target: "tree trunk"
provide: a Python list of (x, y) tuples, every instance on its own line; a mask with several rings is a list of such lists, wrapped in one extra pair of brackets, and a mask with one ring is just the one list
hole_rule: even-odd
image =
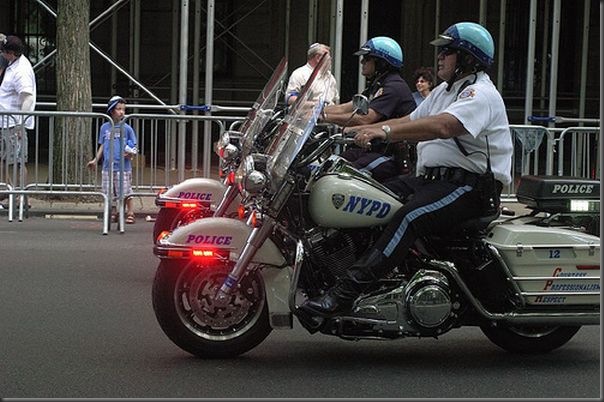
[[(58, 0), (57, 8), (56, 59), (57, 99), (57, 111), (65, 111), (91, 112), (92, 107), (89, 39), (89, 28), (90, 0)], [(55, 121), (55, 128), (53, 142), (53, 183), (76, 184), (84, 183), (84, 177), (89, 177), (86, 162), (91, 159), (92, 149), (91, 132), (92, 128), (91, 119), (78, 117), (70, 118), (64, 118), (58, 117)]]

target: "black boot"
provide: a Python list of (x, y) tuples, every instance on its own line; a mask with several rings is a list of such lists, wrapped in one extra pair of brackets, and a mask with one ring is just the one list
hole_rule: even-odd
[(381, 265), (385, 263), (385, 258), (381, 251), (373, 249), (350, 268), (345, 275), (337, 279), (335, 285), (331, 288), (322, 296), (307, 300), (299, 308), (308, 313), (327, 317), (338, 315), (350, 311), (355, 300), (360, 294), (378, 279), (374, 272), (383, 272), (384, 268)]

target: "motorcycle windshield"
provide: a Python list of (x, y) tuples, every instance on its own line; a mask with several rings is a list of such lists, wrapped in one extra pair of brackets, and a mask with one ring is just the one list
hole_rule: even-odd
[(272, 117), (279, 98), (283, 86), (288, 64), (287, 58), (283, 57), (258, 97), (254, 103), (242, 125), (241, 129), (242, 137), (242, 156), (244, 157), (250, 153), (253, 145), (256, 134), (267, 124), (268, 120)]
[(330, 69), (331, 58), (326, 53), (315, 68), (287, 116), (279, 126), (276, 134), (266, 152), (267, 156), (267, 171), (271, 179), (273, 191), (280, 187), (287, 171), (309, 137), (323, 108), (325, 101), (326, 86)]

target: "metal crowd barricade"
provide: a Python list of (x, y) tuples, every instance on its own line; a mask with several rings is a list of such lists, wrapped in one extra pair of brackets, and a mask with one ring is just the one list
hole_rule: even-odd
[[(110, 117), (103, 113), (64, 112), (54, 111), (35, 111), (33, 112), (5, 112), (0, 115), (21, 115), (32, 116), (36, 119), (35, 128), (28, 133), (31, 152), (28, 161), (12, 165), (12, 179), (9, 173), (9, 164), (4, 162), (0, 166), (0, 194), (8, 194), (9, 199), (8, 218), (12, 223), (15, 213), (15, 196), (19, 197), (18, 220), (23, 222), (24, 212), (24, 199), (29, 195), (60, 195), (84, 198), (94, 196), (103, 197), (103, 234), (107, 234), (110, 227), (110, 211), (112, 207), (112, 198), (102, 192), (98, 166), (90, 175), (85, 163), (95, 154), (98, 143), (99, 128), (103, 122), (110, 122), (113, 131), (114, 127)], [(171, 156), (174, 136), (179, 133), (177, 125), (180, 121), (188, 125), (201, 121), (217, 125), (220, 134), (226, 129), (227, 123), (231, 123), (230, 127), (243, 120), (244, 116), (207, 116), (148, 114), (132, 114), (125, 117), (124, 121), (132, 125), (137, 137), (140, 152), (133, 161), (133, 196), (156, 196), (158, 190), (176, 183)], [(90, 125), (86, 125), (76, 136), (75, 145), (64, 142), (57, 146), (58, 133), (55, 133), (55, 120), (61, 118), (91, 119)], [(80, 163), (75, 168), (75, 179), (69, 180), (61, 172), (65, 172), (68, 152)], [(124, 232), (124, 195), (119, 194), (116, 200), (118, 216), (118, 230)], [(178, 145), (178, 158), (191, 158), (194, 151)], [(213, 153), (211, 146), (202, 148), (204, 161), (210, 162)], [(207, 142), (211, 144), (212, 135), (211, 131), (203, 134)], [(59, 169), (55, 169), (55, 158), (63, 164)], [(118, 174), (120, 183), (123, 183), (123, 172), (120, 168)], [(26, 164), (30, 173), (30, 180), (25, 179)], [(110, 194), (113, 186), (113, 180), (109, 180)], [(90, 142), (92, 147), (83, 147), (86, 141)], [(162, 159), (160, 159), (161, 150), (165, 151)], [(162, 167), (164, 171), (163, 177), (159, 174)], [(55, 170), (61, 177), (54, 177)], [(58, 151), (62, 154), (58, 157), (54, 154)], [(115, 191), (121, 193), (121, 186)], [(195, 132), (186, 135), (196, 136)], [(93, 155), (87, 154), (89, 148)], [(144, 168), (148, 162), (150, 168)], [(123, 163), (123, 155), (119, 162)], [(63, 131), (67, 127), (63, 124)], [(163, 140), (163, 147), (159, 146)]]
[[(90, 156), (84, 153), (87, 148), (86, 142), (92, 142), (92, 132), (98, 132), (98, 128), (103, 120), (109, 122), (113, 128), (113, 122), (107, 114), (97, 113), (53, 111), (13, 112), (0, 112), (0, 116), (32, 116), (35, 120), (35, 127), (32, 133), (27, 133), (29, 145), (33, 150), (33, 159), (30, 152), (26, 161), (23, 153), (19, 164), (12, 164), (12, 178), (9, 169), (9, 161), (5, 159), (1, 162), (0, 173), (0, 186), (7, 190), (0, 190), (0, 194), (8, 194), (9, 198), (8, 219), (12, 223), (14, 214), (14, 196), (19, 195), (19, 207), (18, 220), (23, 222), (25, 197), (29, 195), (44, 195), (48, 196), (59, 195), (75, 197), (101, 197), (103, 201), (103, 234), (107, 234), (109, 230), (109, 213), (111, 206), (111, 199), (98, 189), (96, 174), (93, 179), (87, 173), (86, 160)], [(74, 143), (67, 142), (66, 130), (76, 125), (67, 124), (67, 119), (76, 119), (78, 133), (73, 137)], [(54, 177), (55, 143), (57, 138), (61, 138), (63, 142), (56, 147), (61, 153), (56, 159), (62, 166), (56, 171), (61, 172), (61, 178)], [(41, 168), (43, 164), (43, 159), (46, 159), (48, 168), (46, 180), (40, 180)], [(76, 174), (74, 179), (66, 177), (67, 168), (70, 163), (78, 164), (71, 170)], [(58, 119), (65, 119), (61, 123), (63, 133), (55, 133), (55, 124)], [(47, 140), (48, 147), (47, 153), (43, 155), (41, 142)], [(25, 147), (26, 143), (25, 136), (22, 136), (19, 146)], [(31, 176), (28, 172), (33, 166), (33, 180), (28, 180)], [(7, 146), (2, 140), (2, 152)], [(96, 144), (92, 144), (93, 153), (96, 151)], [(41, 130), (42, 125), (47, 131)], [(26, 165), (31, 165), (28, 170)]]
[(553, 174), (554, 168), (555, 133), (547, 128), (539, 125), (509, 125), (512, 137), (514, 149), (512, 160), (512, 169), (511, 174), (513, 179), (511, 184), (502, 193), (502, 198), (507, 201), (511, 201), (515, 200), (515, 194), (517, 185), (516, 180), (519, 176), (526, 175)]
[[(600, 127), (570, 127), (564, 129), (561, 133), (558, 139), (558, 165), (557, 174), (561, 176), (565, 175), (595, 179), (600, 177), (599, 165), (600, 147), (599, 139)], [(569, 160), (565, 161), (565, 141), (568, 135), (571, 137), (570, 152), (570, 156)]]
[[(132, 185), (134, 197), (155, 197), (158, 191), (178, 182), (177, 176), (186, 177), (186, 173), (176, 169), (172, 156), (175, 154), (179, 160), (193, 160), (193, 155), (196, 151), (196, 147), (188, 148), (192, 151), (188, 152), (184, 147), (176, 145), (175, 137), (180, 134), (178, 124), (185, 123), (190, 128), (200, 121), (218, 125), (218, 135), (222, 134), (227, 128), (227, 122), (231, 122), (231, 126), (245, 118), (241, 116), (205, 116), (183, 115), (145, 114), (127, 114), (123, 121), (133, 127), (137, 137), (139, 152), (133, 161), (133, 180)], [(118, 194), (118, 219), (120, 232), (124, 231), (124, 224), (123, 207), (125, 200), (124, 194)], [(213, 152), (211, 145), (202, 148), (204, 166), (210, 166)], [(202, 133), (206, 145), (211, 143), (212, 131)], [(196, 131), (188, 132), (191, 142), (195, 144), (196, 136)], [(178, 152), (174, 152), (176, 147)], [(159, 172), (163, 170), (163, 175)]]

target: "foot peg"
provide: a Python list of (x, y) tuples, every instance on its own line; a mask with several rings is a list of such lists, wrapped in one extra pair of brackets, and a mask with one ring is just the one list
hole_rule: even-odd
[(325, 319), (322, 317), (312, 315), (302, 309), (296, 308), (295, 314), (298, 318), (302, 326), (312, 334), (316, 333), (318, 331), (322, 328), (325, 323)]

